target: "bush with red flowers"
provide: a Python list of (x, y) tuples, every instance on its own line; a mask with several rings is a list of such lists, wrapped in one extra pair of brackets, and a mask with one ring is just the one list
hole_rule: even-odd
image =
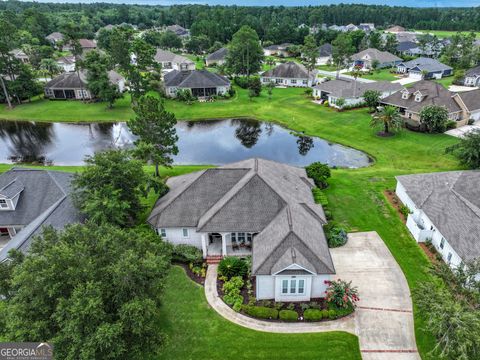
[(353, 287), (350, 282), (338, 279), (337, 281), (330, 281), (326, 280), (325, 282), (328, 286), (326, 292), (326, 298), (327, 302), (335, 304), (339, 308), (348, 308), (350, 307), (355, 308), (357, 300), (359, 301), (358, 291), (357, 287)]

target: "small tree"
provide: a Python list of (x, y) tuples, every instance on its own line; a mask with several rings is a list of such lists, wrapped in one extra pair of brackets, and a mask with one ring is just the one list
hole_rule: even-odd
[(346, 102), (347, 101), (343, 98), (338, 98), (335, 103), (335, 104), (340, 112), (341, 111), (342, 111), (344, 106)]
[(480, 169), (480, 130), (474, 130), (464, 135), (461, 139), (459, 144), (447, 149), (447, 152), (453, 152), (459, 160), (461, 164), (469, 168), (474, 169)]
[(326, 292), (326, 298), (327, 302), (333, 303), (339, 308), (347, 308), (352, 307), (353, 309), (356, 305), (356, 302), (360, 300), (358, 295), (358, 291), (357, 287), (353, 287), (351, 283), (340, 279), (334, 281), (325, 281), (328, 286)]
[(448, 116), (448, 111), (445, 107), (436, 105), (428, 105), (423, 108), (420, 113), (420, 124), (423, 125), (426, 131), (431, 133), (444, 132), (447, 130)]
[(386, 106), (380, 111), (373, 115), (371, 123), (372, 126), (382, 126), (384, 130), (378, 134), (383, 135), (389, 135), (391, 134), (390, 130), (395, 129), (395, 130), (399, 129), (403, 126), (403, 122), (402, 118), (400, 114), (396, 108), (392, 106)]
[(307, 176), (314, 180), (316, 186), (322, 189), (328, 186), (327, 180), (331, 177), (331, 173), (330, 169), (327, 164), (323, 164), (319, 162), (315, 162), (305, 167)]
[(273, 98), (272, 97), (273, 90), (275, 86), (275, 85), (272, 81), (268, 82), (266, 86), (269, 99)]
[(262, 90), (262, 87), (260, 79), (257, 75), (256, 77), (249, 78), (249, 82), (248, 87), (249, 89), (252, 93), (254, 97), (259, 97)]
[(134, 223), (142, 209), (141, 197), (145, 195), (145, 188), (146, 178), (140, 162), (132, 159), (127, 151), (120, 150), (110, 150), (98, 153), (85, 159), (86, 166), (83, 172), (77, 174), (73, 182), (74, 192), (74, 201), (79, 210), (87, 216), (91, 221), (99, 224), (108, 223), (122, 226)]
[(363, 97), (365, 101), (371, 112), (374, 112), (379, 104), (380, 98), (381, 95), (379, 91), (375, 90), (367, 90), (366, 92), (365, 90)]
[(379, 67), (380, 63), (378, 59), (374, 59), (371, 64), (372, 69), (375, 71), (379, 69)]

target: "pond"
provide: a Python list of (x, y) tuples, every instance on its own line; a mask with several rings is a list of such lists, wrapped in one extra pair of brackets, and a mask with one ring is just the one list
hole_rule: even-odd
[[(299, 166), (303, 166), (319, 160), (332, 166), (354, 168), (366, 166), (371, 162), (365, 153), (340, 145), (330, 143), (322, 139), (304, 136), (274, 124), (248, 119), (226, 119), (189, 122), (178, 122), (177, 127), (179, 154), (174, 157), (175, 164), (206, 164), (219, 165), (253, 157), (260, 157)], [(13, 121), (0, 121), (0, 163), (43, 163), (51, 165), (82, 165), (84, 157), (95, 152), (114, 147), (124, 148), (133, 146), (134, 137), (128, 129), (125, 123), (83, 123), (79, 124), (63, 123), (41, 123)]]

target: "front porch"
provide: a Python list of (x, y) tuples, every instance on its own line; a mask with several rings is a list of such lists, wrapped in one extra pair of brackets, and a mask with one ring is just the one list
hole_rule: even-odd
[(204, 258), (208, 257), (229, 256), (237, 256), (241, 257), (250, 256), (252, 253), (252, 243), (255, 234), (241, 232), (239, 233), (212, 233), (202, 234), (202, 249)]
[(14, 234), (13, 235), (14, 230), (13, 228), (1, 227), (0, 228), (0, 251), (3, 247), (7, 246), (6, 245), (10, 240)]

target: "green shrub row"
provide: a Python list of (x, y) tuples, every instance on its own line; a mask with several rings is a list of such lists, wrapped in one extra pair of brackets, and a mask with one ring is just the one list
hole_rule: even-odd
[(315, 203), (319, 204), (323, 206), (327, 206), (328, 205), (328, 201), (327, 197), (323, 191), (320, 188), (316, 187), (312, 189), (312, 191)]
[(225, 303), (229, 305), (233, 305), (234, 311), (239, 311), (243, 302), (243, 297), (240, 293), (244, 283), (243, 279), (240, 277), (232, 277), (231, 279), (224, 282), (222, 289), (224, 293), (223, 299)]
[(287, 321), (297, 321), (298, 319), (298, 314), (296, 311), (292, 310), (283, 310), (279, 311), (279, 316), (280, 320)]
[(243, 310), (249, 315), (255, 318), (266, 319), (278, 319), (278, 317), (279, 313), (277, 309), (260, 306), (243, 305)]
[(195, 266), (201, 265), (203, 261), (203, 255), (201, 250), (193, 246), (184, 244), (180, 244), (173, 247), (172, 254), (172, 261), (174, 261), (188, 264), (192, 264)]
[(222, 276), (228, 279), (238, 276), (242, 277), (246, 275), (248, 271), (247, 264), (244, 260), (240, 259), (241, 258), (230, 256), (232, 257), (226, 257), (221, 260), (218, 266), (218, 273)]

